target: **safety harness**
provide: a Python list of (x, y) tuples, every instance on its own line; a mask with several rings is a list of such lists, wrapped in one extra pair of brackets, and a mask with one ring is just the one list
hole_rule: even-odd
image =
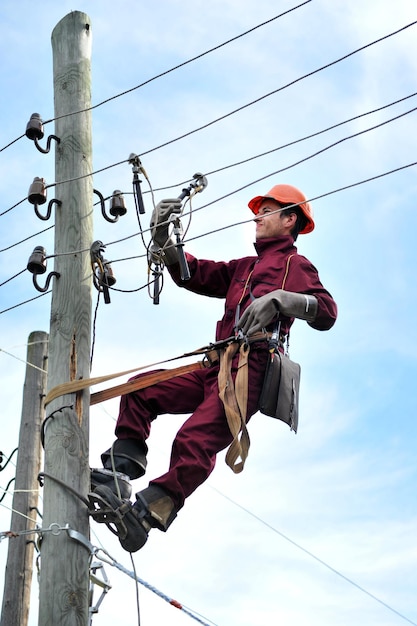
[[(107, 375), (85, 379), (69, 381), (56, 386), (49, 391), (44, 402), (45, 406), (57, 398), (64, 395), (79, 392), (91, 386), (96, 385), (145, 369), (187, 357), (199, 355), (204, 355), (202, 360), (170, 369), (153, 371), (128, 381), (91, 394), (90, 399), (90, 406), (118, 396), (125, 395), (187, 373), (200, 369), (211, 367), (219, 362), (218, 385), (220, 398), (224, 406), (227, 421), (233, 440), (226, 454), (226, 462), (234, 473), (240, 473), (243, 469), (249, 451), (250, 441), (246, 425), (248, 390), (248, 360), (250, 349), (250, 344), (255, 341), (266, 340), (270, 339), (270, 333), (260, 332), (253, 335), (248, 339), (238, 335), (217, 342), (211, 343), (207, 346), (170, 359)], [(232, 376), (232, 364), (234, 357), (239, 353), (237, 374), (234, 382)]]

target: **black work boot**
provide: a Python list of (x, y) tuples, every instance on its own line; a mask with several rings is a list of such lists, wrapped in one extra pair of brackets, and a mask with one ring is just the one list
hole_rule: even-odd
[(142, 522), (145, 527), (149, 526), (148, 531), (152, 528), (157, 528), (165, 532), (174, 520), (177, 513), (173, 500), (160, 486), (152, 485), (142, 490), (135, 495), (137, 499), (133, 506)]
[(131, 439), (117, 439), (113, 444), (111, 448), (104, 452), (101, 456), (103, 466), (107, 469), (113, 469), (112, 458), (116, 470), (128, 475), (132, 479), (139, 478), (145, 474), (147, 463), (146, 457), (148, 449), (145, 442)]
[(90, 510), (90, 514), (98, 523), (106, 523), (110, 530), (117, 535), (122, 546), (127, 552), (136, 552), (146, 543), (150, 529), (155, 528), (166, 531), (176, 516), (176, 510), (173, 501), (162, 488), (152, 485), (138, 493), (136, 502), (132, 505), (129, 501), (118, 498), (108, 486), (101, 485), (89, 496), (95, 510)]
[(123, 499), (130, 499), (132, 490), (129, 479), (134, 479), (142, 476), (145, 472), (147, 463), (146, 459), (147, 447), (145, 443), (130, 439), (122, 440), (119, 439), (114, 442), (113, 446), (101, 455), (104, 469), (99, 469), (95, 468), (91, 470), (91, 491), (94, 491), (100, 485), (104, 485), (110, 488), (115, 495)]

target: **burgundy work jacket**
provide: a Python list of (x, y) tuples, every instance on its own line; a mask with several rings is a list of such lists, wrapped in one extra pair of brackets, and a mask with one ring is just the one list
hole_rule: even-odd
[[(335, 322), (337, 315), (337, 306), (331, 295), (322, 285), (316, 268), (307, 258), (299, 254), (291, 236), (280, 236), (280, 237), (260, 240), (254, 244), (258, 256), (251, 256), (227, 262), (218, 262), (210, 260), (198, 259), (188, 253), (186, 254), (191, 276), (188, 281), (181, 281), (179, 265), (174, 265), (167, 267), (176, 284), (195, 293), (211, 297), (225, 299), (225, 309), (223, 318), (217, 323), (216, 340), (222, 340), (234, 335), (235, 323), (252, 300), (277, 289), (283, 288), (288, 291), (316, 296), (318, 303), (318, 311), (315, 321), (308, 324), (318, 330), (329, 330)], [(287, 335), (294, 319), (281, 315), (281, 333)], [(289, 264), (287, 272), (288, 258)]]

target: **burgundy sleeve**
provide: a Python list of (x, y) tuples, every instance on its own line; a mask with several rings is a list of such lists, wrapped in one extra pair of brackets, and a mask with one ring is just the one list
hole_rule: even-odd
[(312, 322), (308, 322), (311, 327), (318, 330), (329, 330), (335, 323), (337, 316), (337, 305), (330, 293), (325, 289), (320, 280), (317, 269), (312, 265), (310, 261), (301, 255), (298, 255), (291, 260), (291, 265), (287, 280), (285, 284), (285, 290), (316, 296), (318, 303), (318, 309), (316, 319)]
[(167, 267), (172, 278), (177, 285), (198, 294), (212, 297), (225, 298), (229, 287), (234, 268), (234, 261), (228, 262), (219, 262), (201, 259), (197, 259), (189, 253), (186, 253), (187, 260), (191, 276), (188, 281), (182, 281), (180, 275), (180, 267), (178, 263)]

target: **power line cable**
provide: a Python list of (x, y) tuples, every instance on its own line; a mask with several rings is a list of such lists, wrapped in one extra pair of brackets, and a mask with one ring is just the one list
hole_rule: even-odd
[[(355, 138), (370, 131), (381, 127), (393, 121), (395, 121), (417, 110), (417, 106), (409, 110), (373, 126), (338, 140), (308, 156), (274, 172), (263, 177), (255, 182), (258, 182), (270, 176), (278, 174), (315, 157), (336, 146), (350, 139)], [(25, 270), (25, 269), (0, 284), (0, 287), (22, 274)], [(146, 287), (148, 285), (146, 284), (138, 288), (131, 290), (126, 290), (116, 289), (117, 291), (132, 292), (138, 291)], [(140, 232), (123, 239), (131, 238), (139, 234), (143, 237), (144, 230), (141, 228)], [(225, 227), (209, 232), (212, 234), (224, 229)], [(195, 210), (200, 210), (208, 206), (207, 204)], [(61, 256), (61, 253), (59, 253), (51, 256)], [(210, 233), (206, 233), (203, 235), (199, 235), (201, 237)], [(75, 254), (73, 250), (70, 254)], [(0, 312), (0, 314), (8, 310), (4, 311)], [(62, 253), (63, 254), (69, 254), (69, 253)], [(247, 186), (240, 188), (242, 189)]]
[(0, 217), (4, 215), (12, 210), (27, 200), (27, 197), (24, 198), (12, 206), (8, 209), (0, 213)]
[[(253, 27), (248, 30), (189, 59), (139, 84), (134, 87), (117, 94), (102, 101), (91, 107), (46, 120), (43, 124), (45, 125), (53, 121), (92, 110), (97, 108), (120, 97), (128, 94), (134, 91), (191, 63), (237, 40), (274, 21), (311, 2), (313, 0), (306, 0), (306, 1)], [(25, 136), (24, 133), (0, 149), (0, 153), (5, 150)]]
[[(406, 165), (398, 167), (388, 171), (336, 189), (316, 196), (307, 200), (309, 203), (325, 197), (368, 183), (417, 165), (417, 162), (413, 162)], [(252, 222), (255, 218), (248, 218), (210, 231), (191, 237), (183, 241), (185, 243), (232, 228)], [(268, 175), (241, 187), (218, 198), (200, 207), (193, 209), (193, 212), (197, 211), (212, 205), (245, 189), (277, 173), (275, 172)], [(51, 293), (51, 290), (48, 291), (16, 305), (0, 311), (0, 315), (30, 302)], [(122, 262), (123, 261), (144, 258), (148, 255), (144, 254), (121, 259), (115, 259), (110, 261), (110, 263)], [(134, 234), (106, 244), (107, 246), (122, 242), (134, 237), (139, 236), (139, 233)], [(89, 250), (85, 249), (76, 252), (86, 252)], [(144, 288), (148, 285), (143, 285), (140, 289)], [(62, 254), (75, 254), (73, 252)]]
[[(223, 120), (238, 112), (239, 112), (301, 81), (350, 57), (407, 29), (417, 24), (417, 20), (402, 27), (401, 28), (360, 47), (351, 52), (312, 71), (248, 103), (205, 124), (186, 133), (143, 152), (139, 156), (144, 156), (173, 143), (211, 126), (218, 122)], [(128, 158), (107, 166), (93, 172), (63, 181), (51, 183), (45, 187), (47, 189), (57, 185), (76, 181), (102, 172), (125, 163), (130, 162)], [(14, 208), (27, 199), (25, 198), (15, 205), (2, 213), (0, 213), (0, 217)]]
[(235, 41), (272, 22), (311, 2), (311, 0), (306, 0), (306, 1), (271, 18), (230, 39), (199, 54), (153, 77), (134, 87), (124, 91), (116, 95), (106, 99), (99, 103), (88, 108), (47, 120), (44, 124), (72, 115), (89, 111), (99, 107), (115, 99), (130, 93), (164, 76), (201, 58)]
[[(297, 144), (335, 129), (351, 122), (381, 111), (416, 96), (417, 92), (413, 93), (371, 110), (357, 115), (315, 132), (266, 151), (251, 156), (241, 160), (204, 173), (205, 176), (207, 177), (238, 166), (268, 155), (283, 149)], [(153, 192), (165, 191), (189, 183), (191, 179), (187, 179), (179, 182), (161, 187), (155, 188)], [(144, 191), (145, 194), (150, 192)], [(130, 192), (123, 192), (126, 194)]]
[[(372, 110), (339, 122), (319, 131), (315, 132), (272, 149), (247, 158), (242, 160), (205, 173), (205, 176), (209, 176), (246, 163), (256, 159), (273, 153), (283, 149), (297, 144), (335, 129), (351, 122), (383, 110), (395, 105), (408, 99), (417, 96), (417, 91), (411, 94), (395, 101)], [(189, 181), (184, 181), (169, 187), (156, 189), (153, 191), (159, 191), (184, 184)]]
[(48, 231), (49, 230), (54, 228), (54, 225), (52, 225), (25, 238), (9, 246), (2, 249), (0, 249), (0, 253), (7, 251), (29, 240), (30, 239), (35, 237)]
[(0, 315), (4, 313), (8, 312), (26, 304), (31, 302), (48, 294), (52, 293), (52, 290), (49, 290), (49, 291), (42, 293), (39, 295), (27, 300), (8, 308), (1, 311), (0, 310)]
[[(336, 189), (314, 197), (307, 201), (311, 202), (342, 191), (364, 184), (417, 165), (417, 161), (368, 178)], [(282, 168), (238, 188), (212, 201), (194, 209), (193, 212), (199, 211), (239, 192), (270, 177), (287, 169), (293, 166), (287, 166), (286, 168)], [(184, 240), (185, 243), (238, 226), (252, 222), (254, 218), (249, 218), (194, 236)], [(51, 292), (49, 291), (1, 311), (0, 315), (30, 302)], [(105, 244), (107, 246), (114, 245), (128, 240), (139, 235), (139, 232)], [(148, 254), (143, 254), (125, 258), (111, 260), (110, 263), (120, 262), (130, 260), (144, 258)], [(125, 290), (117, 289), (117, 291), (126, 292), (134, 292), (144, 289), (148, 283), (132, 290)], [(296, 163), (295, 165), (316, 155), (332, 147), (329, 146), (318, 152)], [(336, 145), (351, 137), (359, 135), (367, 131), (360, 131), (360, 132), (334, 143)], [(74, 251), (50, 255), (50, 258), (60, 256), (67, 254), (74, 254)], [(23, 270), (7, 281), (11, 280), (25, 271)], [(88, 249), (76, 251), (78, 253), (87, 252)], [(393, 120), (403, 116), (407, 113), (394, 117)], [(371, 128), (375, 128), (388, 122), (384, 122)], [(144, 233), (151, 229), (145, 229)]]
[(47, 370), (44, 369), (35, 365), (24, 359), (22, 359), (11, 353), (7, 351), (2, 348), (0, 348), (0, 352), (1, 352), (23, 363), (28, 367), (31, 367), (43, 373), (47, 373)]
[[(402, 166), (381, 174), (351, 184), (311, 198), (306, 201), (311, 202), (348, 189), (367, 183), (408, 168), (417, 165), (417, 161), (412, 163)], [(255, 218), (250, 218), (211, 230), (184, 240), (185, 243), (230, 229), (235, 227), (253, 222)], [(196, 211), (211, 205), (242, 190), (244, 187), (229, 193), (197, 209), (193, 209)], [(147, 254), (143, 254), (130, 257), (126, 257), (121, 259), (114, 259), (109, 262), (112, 263), (134, 260), (147, 257)], [(117, 289), (122, 292), (131, 293), (143, 289), (149, 285), (145, 284), (138, 288), (129, 290), (125, 290)], [(138, 235), (137, 233), (111, 243), (118, 243)], [(113, 290), (114, 286), (109, 288)], [(112, 244), (108, 243), (107, 246)], [(249, 186), (254, 183), (250, 183)]]
[[(355, 138), (368, 132), (374, 130), (399, 119), (417, 110), (417, 106), (407, 111), (366, 129), (359, 131), (338, 140), (304, 158), (299, 160), (292, 164), (279, 169), (266, 175), (212, 201), (194, 209), (193, 212), (199, 211), (213, 204), (247, 188), (270, 177), (294, 167), (311, 159), (344, 142), (350, 139)], [(118, 243), (136, 235), (132, 235), (112, 243)], [(393, 172), (398, 170), (392, 170)], [(189, 239), (184, 241), (189, 241)]]
[(25, 272), (27, 268), (24, 268), (24, 269), (20, 271), (13, 276), (4, 281), (5, 282), (0, 283), (0, 287), (1, 287), (19, 276)]
[(335, 568), (331, 566), (323, 560), (279, 530), (245, 507), (241, 505), (226, 495), (216, 488), (210, 485), (212, 489), (224, 498), (277, 534), (297, 548), (312, 558), (338, 576), (359, 590), (364, 593), (396, 615), (414, 626), (417, 626), (417, 623), (411, 620), (388, 604), (345, 575)]
[[(317, 200), (361, 185), (366, 183), (371, 182), (417, 165), (417, 161), (398, 167), (388, 171), (336, 189), (307, 199), (310, 203)], [(278, 172), (273, 172), (266, 176), (249, 183), (201, 206), (193, 209), (194, 213), (229, 197), (263, 180), (276, 174)], [(199, 235), (187, 238), (184, 242), (185, 243), (232, 228), (253, 222), (255, 218), (251, 217), (210, 231), (207, 231)], [(119, 259), (113, 259), (108, 262), (113, 263), (136, 259), (145, 258), (145, 254)], [(108, 246), (122, 242), (139, 235), (135, 234), (107, 243), (106, 246)]]
[[(264, 176), (244, 186), (209, 203), (199, 207), (194, 211), (199, 211), (233, 194), (270, 177), (283, 172), (289, 169), (307, 161), (327, 151), (344, 142), (386, 125), (410, 114), (417, 110), (417, 106), (408, 110), (384, 121), (342, 138), (330, 144), (308, 156), (282, 168)], [(137, 236), (139, 233), (132, 234), (107, 244), (105, 245), (107, 246), (122, 242)], [(70, 252), (58, 253), (47, 257), (50, 258), (67, 254), (74, 254), (74, 250)], [(150, 230), (149, 228), (144, 230), (142, 229), (140, 234), (142, 235)], [(87, 250), (80, 250), (76, 252), (84, 252)], [(184, 213), (184, 215), (189, 215), (189, 213)], [(139, 257), (130, 257), (133, 258), (141, 258)]]
[(144, 156), (161, 148), (167, 146), (193, 134), (209, 127), (214, 124), (227, 118), (269, 97), (278, 93), (287, 88), (336, 64), (366, 49), (399, 33), (416, 24), (417, 20), (399, 29), (359, 48), (300, 77), (244, 105), (197, 128), (182, 135), (141, 153), (140, 156)]
[(25, 134), (23, 134), (21, 135), (2, 148), (1, 147), (0, 152), (4, 151), (5, 150), (24, 137), (25, 137)]
[[(205, 176), (209, 176), (243, 164), (297, 144), (335, 129), (351, 122), (378, 112), (405, 101), (417, 95), (417, 91), (387, 104), (357, 115), (320, 130), (264, 152), (252, 156), (242, 160), (205, 173)], [(20, 244), (35, 236), (55, 227), (51, 226), (8, 247), (1, 249), (0, 253)], [(191, 181), (188, 179), (177, 183), (154, 189), (154, 192), (167, 190), (171, 188), (181, 186)], [(91, 176), (111, 168), (128, 162), (128, 160), (124, 160), (93, 172)], [(1, 216), (7, 213), (25, 201), (28, 198), (25, 198), (0, 214)], [(124, 195), (134, 194), (130, 191), (123, 192)], [(46, 187), (47, 188), (56, 185), (56, 182)], [(99, 205), (101, 201), (97, 201), (93, 206)], [(112, 196), (108, 196), (103, 199), (107, 200)], [(144, 194), (152, 192), (144, 190)], [(63, 182), (72, 182), (73, 179)]]

